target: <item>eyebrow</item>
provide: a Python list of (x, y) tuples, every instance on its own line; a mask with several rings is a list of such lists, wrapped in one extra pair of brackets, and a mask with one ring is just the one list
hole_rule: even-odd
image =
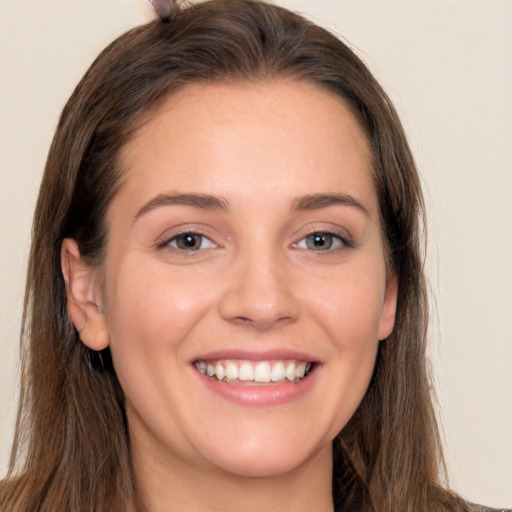
[[(223, 197), (205, 194), (177, 193), (175, 194), (160, 194), (146, 204), (139, 210), (135, 216), (134, 221), (153, 210), (161, 207), (181, 205), (194, 207), (200, 209), (222, 211), (228, 213), (230, 210), (229, 202)], [(291, 211), (313, 211), (332, 206), (347, 206), (358, 210), (370, 217), (368, 210), (364, 207), (362, 203), (350, 195), (334, 193), (330, 194), (317, 193), (319, 194), (306, 195), (297, 198), (292, 202)]]
[(292, 210), (299, 211), (311, 211), (333, 206), (347, 206), (358, 210), (365, 214), (366, 216), (371, 217), (369, 212), (362, 203), (352, 196), (347, 194), (331, 193), (333, 194), (315, 194), (299, 197), (294, 200), (292, 204)]
[(212, 195), (202, 194), (177, 193), (175, 194), (162, 194), (157, 196), (142, 207), (135, 216), (134, 220), (136, 220), (142, 216), (157, 208), (167, 206), (174, 206), (178, 205), (195, 207), (196, 208), (208, 210), (215, 210), (229, 212), (229, 204), (226, 199)]

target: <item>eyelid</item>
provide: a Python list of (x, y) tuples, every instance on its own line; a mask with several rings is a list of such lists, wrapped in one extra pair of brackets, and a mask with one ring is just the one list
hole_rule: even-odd
[[(181, 234), (176, 235), (169, 240), (168, 244), (172, 247), (180, 251), (189, 252), (197, 252), (203, 250), (207, 248), (211, 248), (216, 246), (214, 242), (208, 237), (204, 235), (199, 233), (186, 232)], [(186, 249), (178, 247), (177, 241), (179, 237), (184, 235), (191, 235), (196, 236), (201, 238), (201, 243), (199, 248), (195, 249), (190, 248)], [(207, 241), (207, 247), (202, 247), (203, 242)], [(176, 242), (176, 244), (173, 243)]]
[[(290, 246), (294, 248), (303, 249), (317, 253), (331, 253), (348, 248), (352, 248), (356, 246), (347, 230), (340, 227), (322, 226), (315, 226), (313, 227), (305, 227), (296, 235), (295, 240)], [(178, 231), (170, 230), (160, 237), (156, 245), (157, 249), (163, 249), (167, 248), (177, 253), (188, 254), (198, 253), (209, 249), (221, 247), (214, 239), (211, 235), (205, 233), (206, 230), (195, 227), (188, 227), (182, 226), (175, 228)], [(337, 238), (341, 241), (341, 247), (332, 248), (316, 251), (313, 249), (299, 247), (299, 243), (303, 241), (309, 236), (314, 234), (327, 234)], [(187, 234), (198, 235), (212, 243), (208, 247), (196, 249), (185, 250), (171, 245), (171, 242), (178, 237)]]
[(320, 250), (316, 251), (306, 247), (305, 249), (319, 254), (322, 253), (332, 253), (345, 248), (354, 248), (355, 244), (347, 231), (340, 228), (326, 227), (312, 227), (312, 228), (302, 231), (297, 236), (297, 241), (292, 244), (292, 247), (302, 249), (298, 244), (313, 234), (327, 234), (338, 238), (341, 242), (343, 246), (332, 249)]
[[(170, 249), (178, 253), (188, 254), (197, 253), (211, 248), (215, 248), (219, 246), (212, 238), (211, 236), (206, 235), (203, 231), (193, 228), (185, 228), (178, 231), (167, 234), (161, 237), (157, 243), (157, 249)], [(211, 244), (209, 247), (189, 250), (181, 249), (172, 245), (171, 246), (171, 242), (181, 236), (187, 234), (196, 235), (201, 237), (211, 242)]]

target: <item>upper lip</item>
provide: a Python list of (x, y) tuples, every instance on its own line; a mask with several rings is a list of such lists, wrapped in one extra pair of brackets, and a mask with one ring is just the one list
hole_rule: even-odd
[(199, 355), (192, 360), (195, 362), (199, 361), (220, 360), (242, 360), (255, 361), (278, 360), (295, 360), (313, 363), (319, 363), (318, 358), (308, 352), (295, 349), (281, 348), (276, 348), (261, 350), (233, 348), (227, 349), (217, 349)]

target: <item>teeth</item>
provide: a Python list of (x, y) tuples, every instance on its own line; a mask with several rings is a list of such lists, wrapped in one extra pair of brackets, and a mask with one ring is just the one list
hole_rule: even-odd
[(239, 373), (239, 377), (238, 378), (243, 381), (253, 381), (254, 379), (254, 370), (253, 366), (249, 363), (248, 362), (244, 362), (240, 367)]
[(295, 363), (293, 362), (289, 362), (286, 367), (285, 374), (287, 380), (291, 381), (295, 380)]
[(220, 362), (216, 364), (214, 375), (216, 375), (219, 380), (223, 380), (225, 376), (225, 370), (223, 365)]
[(295, 367), (295, 377), (301, 379), (305, 376), (306, 370), (306, 363), (304, 362), (302, 362)]
[(261, 362), (257, 364), (254, 373), (254, 380), (257, 382), (271, 382), (271, 373), (270, 364), (267, 362)]
[(237, 380), (239, 375), (238, 367), (236, 363), (231, 361), (228, 361), (226, 365), (226, 370), (225, 375), (227, 379), (232, 380)]
[(272, 382), (275, 382), (284, 380), (285, 376), (285, 368), (284, 363), (280, 361), (274, 366), (272, 370), (271, 377)]
[(218, 380), (230, 382), (236, 381), (243, 382), (272, 383), (285, 382), (298, 382), (304, 378), (312, 367), (312, 364), (308, 362), (291, 360), (283, 361), (246, 361), (230, 360), (206, 362), (201, 360), (195, 363), (196, 368), (204, 375), (214, 378)]

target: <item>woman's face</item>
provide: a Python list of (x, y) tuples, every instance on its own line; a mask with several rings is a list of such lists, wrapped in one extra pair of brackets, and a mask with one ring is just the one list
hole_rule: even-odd
[(136, 461), (217, 469), (241, 475), (260, 476), (282, 474), (319, 457), (329, 460), (332, 441), (355, 411), (369, 385), (379, 341), (389, 335), (393, 327), (396, 298), (396, 281), (386, 270), (376, 194), (372, 184), (367, 140), (343, 101), (316, 87), (290, 81), (260, 84), (226, 83), (189, 86), (166, 102), (125, 147), (120, 157), (124, 174), (121, 185), (108, 210), (108, 239), (103, 267), (101, 309), (117, 375), (125, 393), (132, 448)]

